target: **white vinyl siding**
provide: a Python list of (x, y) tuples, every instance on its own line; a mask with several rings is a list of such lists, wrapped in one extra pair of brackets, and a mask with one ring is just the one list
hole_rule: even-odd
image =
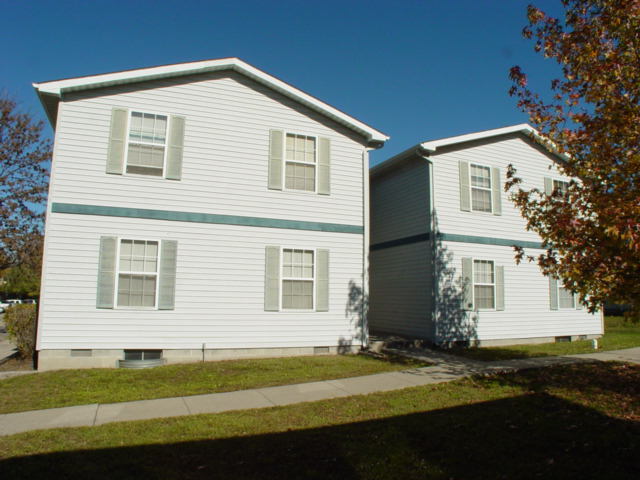
[(286, 138), (285, 161), (285, 189), (290, 190), (299, 190), (312, 192), (316, 192), (316, 137), (287, 133)]
[(528, 189), (533, 188), (541, 189), (544, 184), (544, 178), (550, 175), (558, 179), (557, 169), (552, 164), (551, 155), (547, 154), (521, 136), (506, 136), (502, 138), (475, 142), (469, 146), (461, 145), (461, 148), (448, 150), (432, 155), (434, 184), (434, 200), (439, 230), (451, 234), (477, 236), (540, 242), (540, 238), (535, 232), (526, 230), (526, 223), (519, 211), (508, 198), (508, 194), (503, 191), (503, 185), (497, 185), (502, 201), (502, 215), (494, 215), (482, 214), (472, 215), (460, 210), (460, 162), (477, 163), (482, 159), (481, 165), (494, 169), (498, 168), (503, 171), (512, 163), (523, 180), (522, 188)]
[(471, 201), (473, 211), (488, 212), (492, 212), (492, 204), (491, 200), (492, 196), (491, 171), (490, 167), (474, 164), (470, 164)]
[[(493, 259), (496, 271), (500, 266), (504, 269), (504, 288), (505, 310), (479, 310), (468, 313), (468, 318), (473, 319), (475, 335), (479, 340), (502, 339), (513, 339), (590, 334), (601, 334), (600, 315), (589, 314), (586, 310), (571, 309), (551, 310), (549, 306), (549, 279), (540, 272), (539, 266), (535, 263), (526, 262), (516, 265), (512, 247), (458, 242), (443, 242), (440, 255), (447, 260), (447, 266), (460, 272), (464, 258)], [(443, 314), (442, 320), (446, 324), (448, 319), (453, 318), (447, 298), (456, 298), (455, 285), (449, 285), (449, 289), (453, 288), (453, 293), (439, 297), (439, 303), (435, 308)], [(530, 255), (538, 255), (542, 250), (528, 249)]]
[(495, 281), (495, 262), (488, 260), (473, 260), (473, 280), (474, 302), (474, 307), (479, 310), (494, 309), (495, 307), (496, 286)]
[[(363, 162), (364, 140), (359, 141), (350, 130), (326, 120), (319, 121), (317, 115), (299, 104), (234, 72), (190, 77), (190, 82), (167, 79), (145, 82), (144, 89), (136, 90), (129, 85), (104, 89), (104, 97), (84, 92), (69, 93), (59, 107), (51, 201), (92, 205), (143, 208), (333, 223), (363, 226)], [(105, 159), (108, 151), (111, 119), (114, 108), (168, 115), (170, 125), (176, 115), (187, 119), (184, 136), (180, 182), (162, 182), (162, 188), (158, 188), (158, 178), (145, 175), (105, 175)], [(268, 180), (270, 131), (275, 128), (288, 132), (315, 135), (319, 156), (321, 139), (330, 139), (330, 195), (314, 195), (304, 191), (292, 190), (281, 194), (267, 188)]]
[(284, 248), (282, 252), (282, 309), (287, 310), (314, 310), (315, 275), (315, 270), (314, 266), (315, 252), (311, 250)]
[[(54, 213), (50, 215), (47, 227), (49, 244), (40, 322), (46, 334), (40, 337), (40, 348), (145, 349), (201, 349), (204, 342), (207, 349), (301, 347), (361, 342), (359, 315), (345, 315), (345, 306), (350, 304), (350, 293), (362, 287), (363, 235), (353, 234), (166, 221)], [(115, 230), (123, 238), (137, 238), (143, 230), (148, 239), (171, 238), (179, 243), (179, 256), (176, 272), (175, 310), (117, 308), (110, 310), (96, 309), (96, 284), (100, 235), (112, 235)], [(328, 311), (297, 310), (265, 311), (265, 248), (269, 245), (313, 247), (330, 251)]]
[(127, 142), (126, 173), (155, 176), (162, 177), (164, 172), (168, 119), (167, 115), (162, 115), (132, 111), (130, 115)]

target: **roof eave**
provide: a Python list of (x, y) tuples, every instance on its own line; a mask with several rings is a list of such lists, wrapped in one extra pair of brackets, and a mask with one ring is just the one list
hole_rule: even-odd
[[(162, 78), (171, 78), (180, 76), (193, 75), (223, 70), (233, 70), (269, 87), (278, 92), (324, 115), (354, 131), (365, 138), (371, 148), (380, 148), (390, 137), (281, 80), (256, 68), (237, 58), (226, 59), (203, 61), (184, 64), (178, 64), (119, 72), (33, 84), (42, 101), (42, 94), (57, 96), (59, 100), (66, 93), (124, 84), (145, 82)], [(49, 120), (54, 123), (48, 111)]]

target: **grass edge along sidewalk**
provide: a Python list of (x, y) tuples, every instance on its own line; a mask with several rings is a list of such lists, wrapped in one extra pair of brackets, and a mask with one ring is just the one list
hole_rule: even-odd
[(266, 409), (110, 424), (92, 428), (59, 429), (26, 433), (0, 438), (0, 463), (3, 479), (50, 476), (57, 478), (113, 478), (115, 472), (121, 478), (210, 478), (214, 475), (224, 478), (281, 478), (288, 473), (297, 477), (336, 479), (353, 478), (550, 478), (576, 479), (589, 478), (637, 478), (640, 424), (640, 366), (595, 361), (486, 377), (467, 378), (450, 383)]
[(367, 375), (427, 366), (426, 362), (392, 355), (376, 357), (362, 354), (350, 355), (297, 357), (221, 361), (161, 366), (151, 369), (92, 369), (60, 370), (8, 378), (0, 381), (0, 414), (89, 404), (122, 402), (214, 393)]

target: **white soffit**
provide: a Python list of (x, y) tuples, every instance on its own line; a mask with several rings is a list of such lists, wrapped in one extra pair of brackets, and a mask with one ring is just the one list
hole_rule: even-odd
[[(383, 133), (306, 93), (279, 79), (237, 58), (224, 58), (160, 66), (110, 73), (43, 82), (33, 84), (54, 126), (55, 111), (51, 111), (51, 97), (57, 97), (57, 102), (64, 93), (101, 88), (118, 85), (142, 82), (153, 80), (205, 73), (224, 70), (232, 70), (240, 73), (324, 115), (364, 136), (369, 142), (376, 143), (380, 145), (390, 138)], [(49, 99), (49, 105), (45, 104), (45, 98)]]

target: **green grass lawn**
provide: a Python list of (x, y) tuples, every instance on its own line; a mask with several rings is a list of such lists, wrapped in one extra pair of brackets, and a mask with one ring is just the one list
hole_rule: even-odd
[(559, 366), (377, 394), (257, 410), (113, 424), (103, 426), (31, 432), (0, 438), (0, 468), (3, 480), (16, 478), (122, 479), (209, 479), (213, 478), (258, 479), (306, 478), (317, 479), (529, 479), (548, 478), (568, 480), (589, 478), (640, 479), (640, 367), (610, 362)]
[[(501, 347), (463, 348), (452, 348), (450, 353), (481, 361), (489, 361), (522, 358), (526, 358), (587, 353), (594, 353), (591, 340), (581, 341), (509, 346)], [(626, 324), (621, 321), (621, 317), (605, 317), (605, 334), (602, 338), (598, 339), (599, 347), (598, 351), (615, 350), (636, 347), (640, 346), (640, 324)]]
[(0, 380), (0, 413), (5, 413), (95, 403), (107, 403), (230, 391), (365, 375), (426, 365), (425, 363), (396, 357), (375, 357), (364, 355), (340, 355), (265, 359), (239, 360), (173, 365), (141, 370), (125, 369), (87, 369), (51, 371)]

